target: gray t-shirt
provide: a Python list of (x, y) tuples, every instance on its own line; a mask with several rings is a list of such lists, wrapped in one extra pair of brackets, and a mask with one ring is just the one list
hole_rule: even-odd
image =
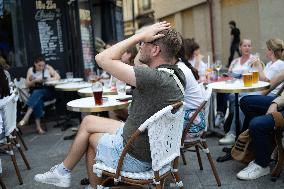
[[(154, 114), (165, 107), (178, 101), (183, 100), (183, 96), (181, 91), (173, 77), (169, 73), (155, 69), (144, 67), (136, 67), (134, 68), (136, 79), (136, 87), (133, 92), (133, 99), (129, 111), (129, 115), (124, 127), (122, 136), (124, 140), (124, 146), (131, 136), (138, 128), (141, 124)], [(142, 133), (134, 142), (130, 147), (128, 153), (132, 156), (141, 161), (147, 162), (151, 162), (150, 148), (147, 131)], [(185, 79), (183, 73), (174, 65), (167, 65), (167, 68), (173, 68), (176, 74), (184, 85)]]

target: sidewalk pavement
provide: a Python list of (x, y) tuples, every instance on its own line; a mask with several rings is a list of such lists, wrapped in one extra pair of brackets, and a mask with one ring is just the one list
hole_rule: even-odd
[[(40, 135), (36, 134), (34, 126), (28, 125), (23, 130), (23, 136), (29, 148), (29, 150), (25, 152), (28, 160), (31, 166), (31, 170), (27, 170), (18, 152), (16, 154), (17, 160), (24, 184), (23, 185), (19, 185), (10, 156), (1, 156), (3, 169), (2, 177), (6, 185), (10, 189), (54, 189), (59, 187), (38, 183), (34, 181), (34, 175), (38, 173), (42, 173), (49, 170), (52, 166), (61, 162), (67, 154), (68, 150), (72, 143), (72, 140), (63, 140), (63, 137), (72, 134), (71, 128), (64, 132), (60, 131), (60, 128), (52, 128), (51, 124), (48, 124), (48, 132), (44, 135)], [(180, 160), (180, 166), (179, 168), (182, 180), (186, 189), (201, 189), (205, 188), (214, 189), (235, 189), (239, 188), (250, 189), (261, 189), (265, 188), (276, 189), (284, 188), (284, 184), (282, 180), (284, 177), (283, 173), (280, 178), (275, 182), (270, 182), (270, 176), (266, 176), (256, 180), (250, 181), (241, 181), (236, 178), (236, 173), (246, 166), (245, 165), (231, 160), (226, 162), (220, 163), (215, 162), (222, 183), (222, 187), (218, 187), (205, 154), (201, 154), (202, 157), (204, 170), (199, 170), (197, 159), (195, 153), (186, 153), (187, 164), (185, 167)], [(80, 180), (86, 176), (85, 162), (85, 158), (78, 163), (72, 173), (72, 185), (71, 189), (79, 189), (85, 187), (80, 185)], [(207, 141), (214, 160), (219, 156), (223, 155), (222, 150), (223, 146), (218, 146), (218, 137), (210, 137)], [(170, 189), (169, 184), (165, 188)]]

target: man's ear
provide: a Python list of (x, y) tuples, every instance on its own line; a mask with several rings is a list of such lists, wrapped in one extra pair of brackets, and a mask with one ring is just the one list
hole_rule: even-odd
[(161, 51), (161, 50), (160, 46), (158, 46), (156, 45), (153, 49), (152, 47), (152, 51), (151, 51), (153, 56), (157, 56)]

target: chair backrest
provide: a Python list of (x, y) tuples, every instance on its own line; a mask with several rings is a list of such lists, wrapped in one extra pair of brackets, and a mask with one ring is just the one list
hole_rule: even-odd
[[(191, 117), (187, 125), (183, 130), (182, 138), (181, 141), (182, 145), (183, 145), (186, 135), (188, 132), (190, 128), (190, 127), (196, 118), (199, 112), (204, 111), (205, 115), (205, 118), (208, 118), (209, 112), (210, 103), (210, 99), (212, 94), (212, 88), (207, 88), (206, 92), (204, 89), (204, 96), (205, 96), (204, 100), (199, 106)], [(208, 119), (206, 119), (206, 124), (205, 131), (207, 131), (208, 125)]]
[(26, 86), (26, 79), (22, 78), (21, 77), (19, 81), (15, 79), (14, 80), (14, 85), (15, 85), (17, 90), (19, 94), (19, 97), (20, 101), (24, 102), (25, 103), (27, 102), (30, 95), (29, 93), (29, 89)]
[(143, 130), (148, 129), (148, 133), (151, 153), (152, 163), (152, 168), (155, 172), (159, 170), (164, 166), (168, 164), (180, 155), (180, 146), (183, 127), (183, 119), (179, 119), (183, 116), (183, 106), (181, 101), (177, 106), (178, 106), (173, 114), (172, 110), (174, 109), (175, 105), (170, 105), (164, 108), (152, 116), (143, 123), (139, 128), (140, 131), (145, 131)]
[(2, 107), (1, 112), (3, 123), (3, 127), (5, 134), (5, 136), (9, 136), (12, 131), (16, 128), (16, 124), (17, 106), (17, 99), (18, 99), (16, 94), (14, 93), (7, 98), (9, 98), (7, 103)]

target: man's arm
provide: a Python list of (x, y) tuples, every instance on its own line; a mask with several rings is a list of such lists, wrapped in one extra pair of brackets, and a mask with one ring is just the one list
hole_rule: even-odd
[(133, 86), (136, 86), (136, 80), (134, 70), (132, 66), (126, 64), (121, 61), (120, 60), (123, 53), (130, 47), (136, 44), (141, 41), (148, 42), (150, 42), (156, 39), (163, 37), (163, 35), (157, 33), (170, 27), (169, 23), (164, 22), (160, 22), (153, 25), (149, 27), (142, 32), (120, 42), (105, 50), (97, 55), (96, 56), (96, 61), (100, 67), (112, 75), (120, 80), (124, 81), (129, 84)]

